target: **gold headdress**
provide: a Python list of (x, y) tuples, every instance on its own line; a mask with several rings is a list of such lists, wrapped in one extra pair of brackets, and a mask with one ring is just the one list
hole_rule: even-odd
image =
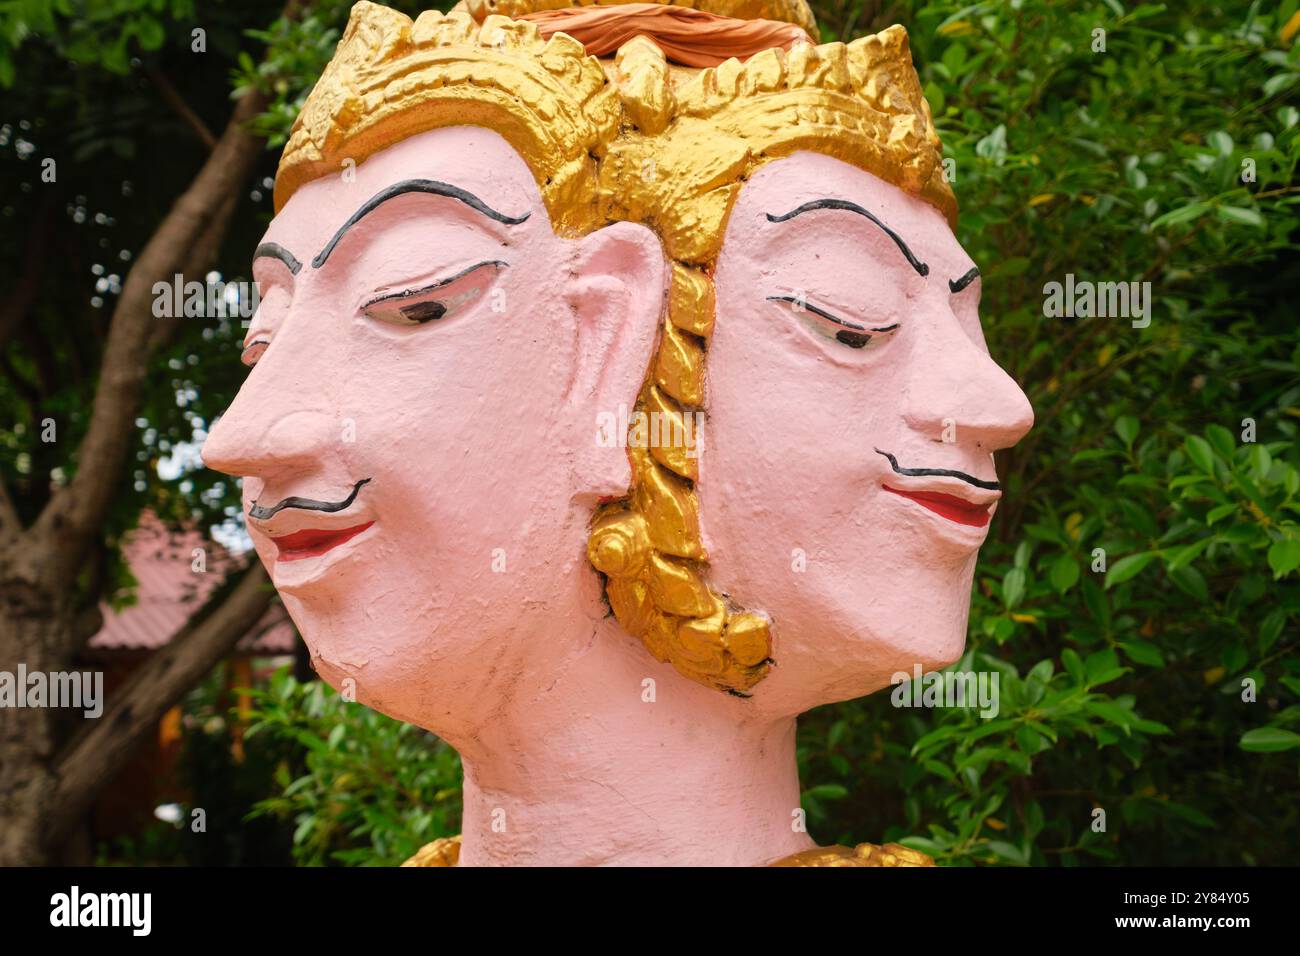
[(557, 234), (589, 232), (596, 215), (596, 159), (619, 131), (620, 105), (599, 63), (575, 40), (561, 33), (543, 41), (535, 25), (498, 15), (487, 17), (481, 25), (466, 12), (425, 11), (413, 22), (404, 14), (363, 0), (355, 5), (337, 51), (308, 98), (292, 130), (278, 170), (274, 196), (277, 212), (301, 184), (340, 171), (348, 159), (356, 163), (416, 133), (451, 125), (479, 125), (498, 131), (525, 160), (537, 181)]

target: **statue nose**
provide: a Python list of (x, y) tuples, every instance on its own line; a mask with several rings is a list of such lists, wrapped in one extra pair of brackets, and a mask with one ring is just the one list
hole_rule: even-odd
[(202, 449), (202, 457), (207, 466), (234, 476), (270, 479), (285, 471), (314, 471), (336, 441), (341, 441), (344, 425), (332, 415), (316, 410), (277, 410), (273, 408), (252, 408), (252, 403), (244, 403), (243, 391), (212, 430)]
[(1014, 446), (1033, 427), (1034, 415), (1030, 402), (1019, 386), (985, 351), (950, 321), (935, 324), (944, 331), (933, 334), (925, 344), (928, 360), (915, 363), (908, 385), (903, 417), (911, 428), (937, 442), (953, 429), (958, 443), (973, 443), (983, 450), (990, 452)]

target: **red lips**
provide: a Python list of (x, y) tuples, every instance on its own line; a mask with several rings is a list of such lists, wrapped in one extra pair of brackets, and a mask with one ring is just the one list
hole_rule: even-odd
[(913, 500), (930, 510), (948, 519), (961, 524), (980, 527), (988, 525), (991, 517), (988, 504), (978, 505), (958, 497), (936, 492), (909, 492), (883, 485), (884, 490)]
[(323, 554), (352, 538), (369, 528), (375, 522), (371, 521), (353, 527), (335, 530), (306, 529), (286, 535), (271, 538), (278, 551), (277, 560), (281, 562), (300, 560)]

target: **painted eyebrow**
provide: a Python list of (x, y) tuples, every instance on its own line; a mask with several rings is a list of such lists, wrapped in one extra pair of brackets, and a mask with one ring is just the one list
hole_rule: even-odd
[(949, 280), (948, 283), (951, 293), (955, 294), (961, 291), (970, 285), (976, 278), (980, 277), (980, 273), (977, 267), (973, 267), (957, 280)]
[(278, 243), (272, 242), (259, 244), (252, 255), (254, 261), (260, 258), (271, 258), (276, 259), (284, 263), (293, 275), (297, 275), (302, 266), (301, 262), (290, 252)]
[(365, 203), (342, 225), (312, 262), (313, 268), (320, 268), (326, 261), (347, 230), (383, 203), (398, 196), (409, 193), (421, 193), (444, 196), (461, 202), (488, 218), (509, 225), (519, 225), (529, 218), (530, 212), (518, 217), (512, 217), (495, 210), (474, 194), (454, 185), (434, 180), (414, 179), (395, 183), (382, 190)]
[(768, 213), (766, 215), (769, 222), (784, 222), (804, 213), (821, 209), (828, 209), (848, 211), (863, 216), (881, 228), (896, 244), (919, 275), (924, 277), (929, 275), (929, 266), (918, 259), (899, 235), (864, 207), (849, 201), (830, 198), (824, 198), (806, 202), (788, 213), (778, 216)]

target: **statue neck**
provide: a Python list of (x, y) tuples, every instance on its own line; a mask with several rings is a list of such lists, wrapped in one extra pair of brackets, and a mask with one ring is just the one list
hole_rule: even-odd
[(807, 834), (794, 827), (799, 801), (794, 718), (755, 717), (751, 703), (696, 684), (657, 662), (610, 617), (596, 624), (590, 640), (548, 688), (512, 704), (468, 741), (450, 741), (461, 750), (465, 769), (462, 865), (759, 865), (815, 846)]

